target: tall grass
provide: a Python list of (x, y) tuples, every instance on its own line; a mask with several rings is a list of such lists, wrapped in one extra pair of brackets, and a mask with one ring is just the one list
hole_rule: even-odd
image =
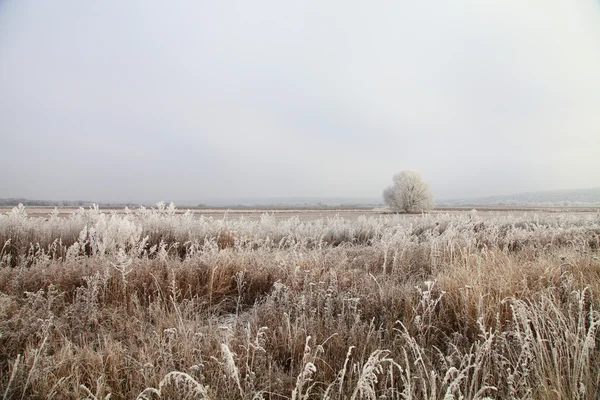
[(155, 209), (126, 210), (123, 214), (107, 214), (96, 208), (76, 210), (70, 217), (29, 218), (23, 206), (0, 218), (0, 395), (5, 399), (37, 398), (140, 399), (176, 398), (241, 399), (485, 399), (599, 398), (600, 358), (598, 343), (600, 280), (600, 216), (572, 214), (481, 216), (476, 213), (432, 215), (362, 217), (353, 221), (335, 217), (306, 222), (296, 217), (280, 222), (267, 213), (258, 221), (198, 217), (161, 204)]

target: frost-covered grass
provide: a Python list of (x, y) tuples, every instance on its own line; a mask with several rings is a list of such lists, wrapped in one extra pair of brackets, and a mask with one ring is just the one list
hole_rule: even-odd
[(0, 395), (7, 399), (36, 398), (109, 398), (354, 399), (598, 398), (600, 371), (598, 340), (600, 281), (600, 216), (589, 214), (527, 214), (481, 217), (476, 213), (405, 216), (385, 215), (348, 220), (336, 217), (305, 221), (295, 217), (282, 221), (267, 213), (258, 220), (200, 218), (161, 204), (156, 208), (109, 214), (95, 208), (75, 211), (69, 218), (30, 218), (21, 206), (0, 218)]

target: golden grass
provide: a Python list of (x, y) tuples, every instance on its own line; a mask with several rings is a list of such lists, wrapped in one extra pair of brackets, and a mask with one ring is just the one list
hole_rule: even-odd
[[(484, 219), (471, 215), (421, 217), (407, 221), (394, 216), (353, 221), (335, 219), (312, 222), (268, 220), (239, 222), (197, 221), (159, 209), (107, 219), (91, 211), (82, 213), (79, 220), (43, 221), (15, 215), (0, 219), (0, 236), (13, 247), (0, 257), (0, 392), (4, 399), (38, 398), (139, 399), (177, 398), (244, 399), (368, 399), (531, 398), (536, 399), (595, 398), (599, 397), (600, 357), (598, 342), (600, 283), (598, 244), (600, 219), (565, 216), (547, 221), (536, 216)], [(87, 233), (67, 239), (81, 222)]]

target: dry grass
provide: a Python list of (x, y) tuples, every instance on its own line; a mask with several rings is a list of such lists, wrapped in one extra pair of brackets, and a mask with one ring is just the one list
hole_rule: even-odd
[(283, 221), (265, 215), (260, 221), (200, 219), (163, 207), (108, 216), (95, 209), (78, 211), (69, 218), (28, 218), (23, 208), (0, 218), (0, 361), (0, 395), (5, 399), (40, 398), (136, 399), (182, 398), (239, 399), (436, 399), (531, 398), (536, 399), (595, 398), (599, 397), (600, 357), (598, 342), (600, 283), (600, 217), (591, 215), (528, 215), (481, 218), (476, 213), (405, 218), (391, 215), (347, 221), (338, 217), (305, 222), (295, 218)]

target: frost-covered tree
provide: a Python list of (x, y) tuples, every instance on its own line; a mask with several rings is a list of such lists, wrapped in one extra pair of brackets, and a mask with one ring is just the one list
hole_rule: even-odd
[(384, 202), (394, 211), (414, 212), (426, 210), (433, 207), (433, 197), (428, 186), (417, 172), (413, 171), (403, 171), (394, 175), (393, 180), (393, 184), (384, 190), (383, 195)]

